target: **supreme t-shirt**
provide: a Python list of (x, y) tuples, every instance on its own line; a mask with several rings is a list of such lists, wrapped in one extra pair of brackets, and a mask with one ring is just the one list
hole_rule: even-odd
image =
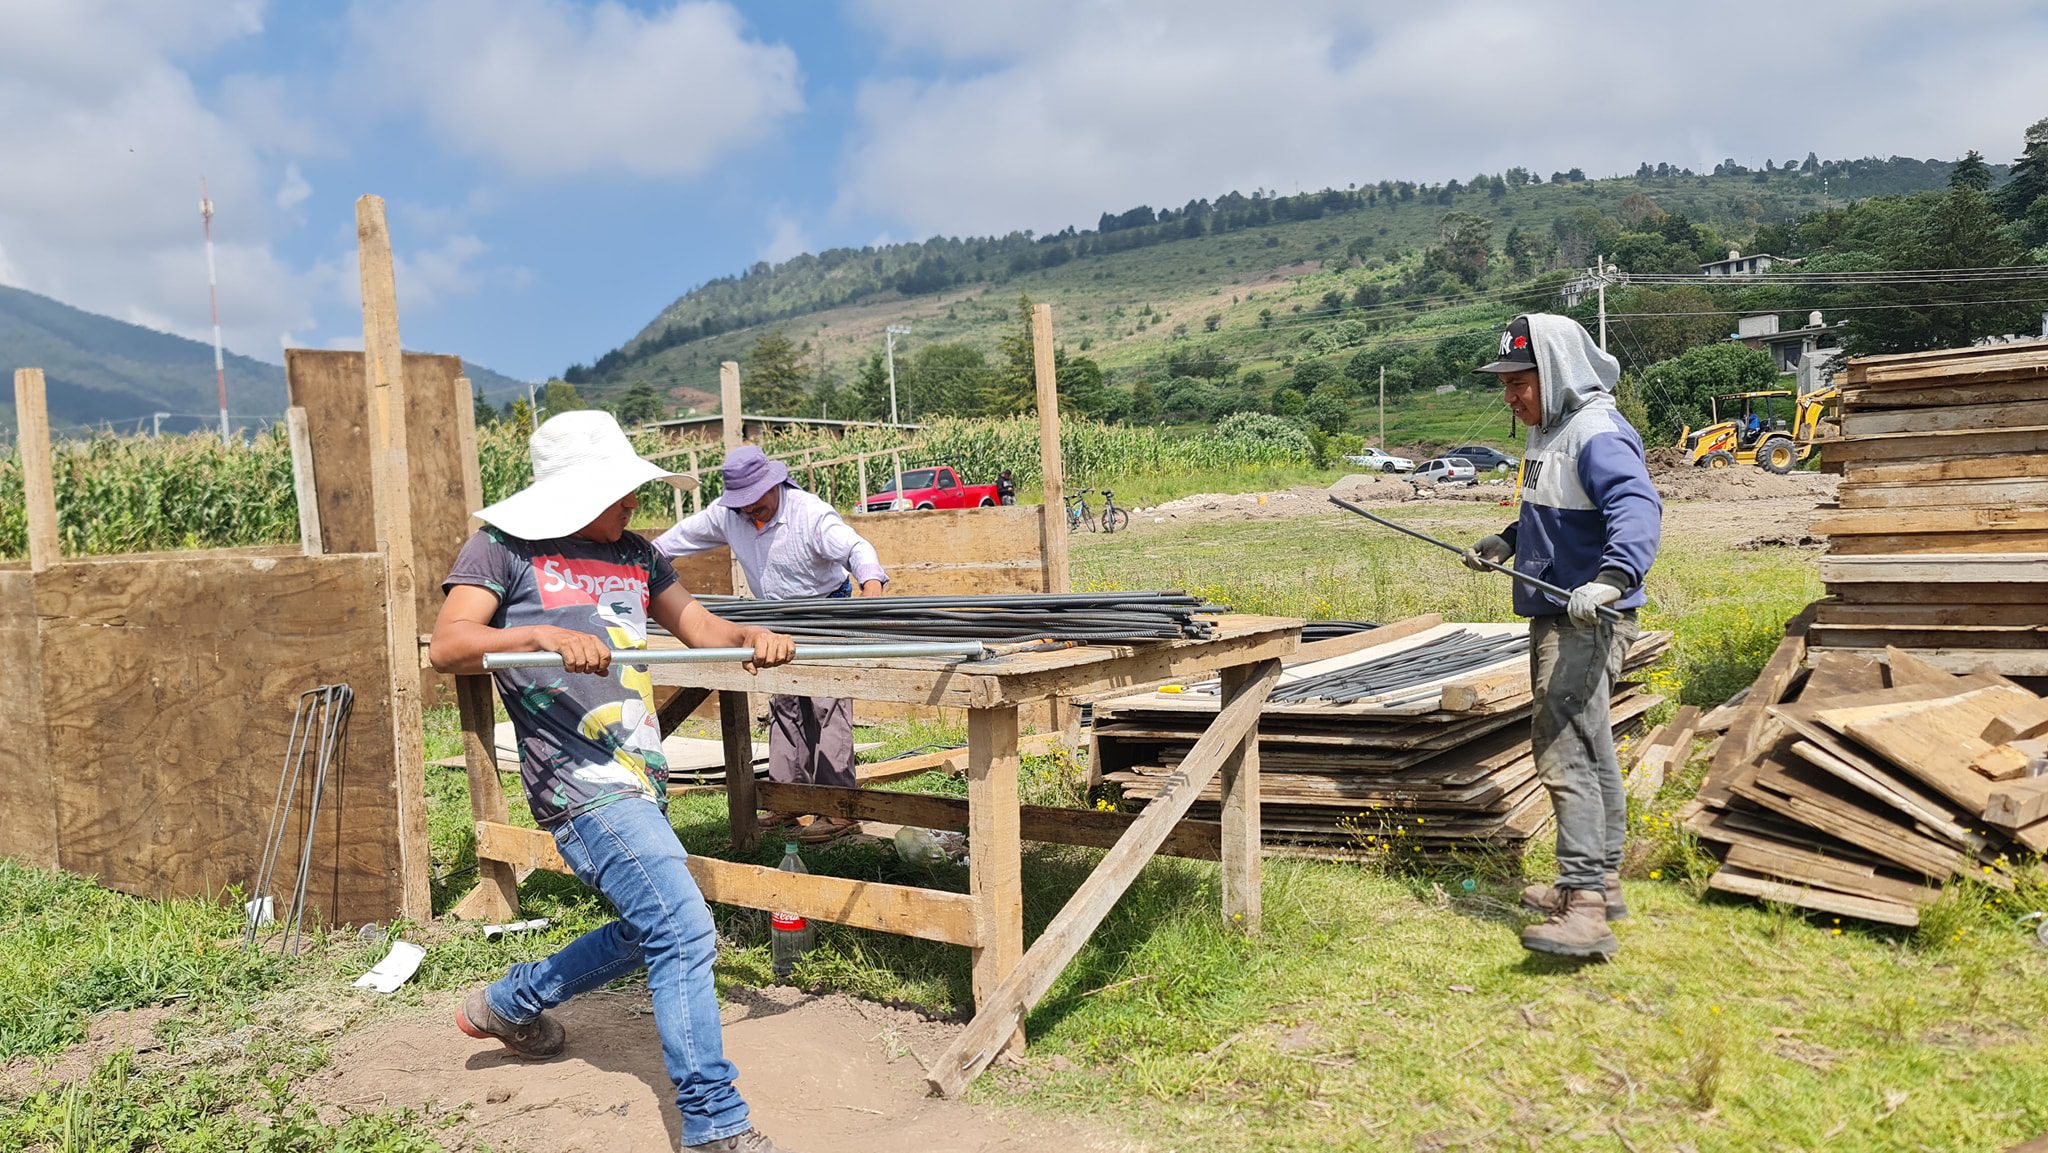
[[(492, 673), (514, 729), (526, 796), (536, 823), (545, 828), (621, 798), (639, 797), (665, 804), (668, 766), (663, 754), (648, 668), (614, 662), (608, 675), (570, 674), (559, 668), (508, 668)], [(487, 589), (499, 598), (491, 624), (502, 629), (546, 625), (591, 634), (616, 649), (646, 648), (649, 602), (677, 581), (672, 566), (644, 538), (628, 532), (611, 544), (573, 537), (529, 542), (487, 526), (467, 540), (442, 588), (466, 585)]]

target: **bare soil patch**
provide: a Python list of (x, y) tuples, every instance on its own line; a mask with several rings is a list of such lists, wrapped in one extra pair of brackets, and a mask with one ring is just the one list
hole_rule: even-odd
[[(567, 1051), (555, 1060), (535, 1063), (511, 1059), (501, 1048), (466, 1037), (451, 1022), (462, 995), (449, 994), (418, 1014), (368, 1023), (335, 1042), (330, 1067), (302, 1083), (299, 1090), (332, 1120), (348, 1111), (405, 1108), (452, 1120), (439, 1137), (449, 1148), (562, 1153), (674, 1149), (680, 1126), (644, 986), (586, 994), (556, 1010), (568, 1033)], [(755, 1124), (785, 1146), (809, 1153), (863, 1153), (885, 1149), (1009, 1153), (1043, 1150), (1123, 1150), (1130, 1145), (1075, 1123), (927, 1096), (924, 1069), (958, 1033), (961, 1026), (840, 995), (818, 996), (778, 987), (732, 991), (726, 998), (724, 1040), (727, 1056), (738, 1065)]]
[(159, 1024), (177, 1012), (173, 1006), (149, 1006), (141, 1008), (97, 1014), (89, 1021), (85, 1039), (56, 1054), (41, 1058), (18, 1058), (0, 1065), (0, 1098), (27, 1096), (48, 1083), (68, 1084), (85, 1080), (108, 1058), (120, 1052), (152, 1053), (163, 1046), (156, 1031)]

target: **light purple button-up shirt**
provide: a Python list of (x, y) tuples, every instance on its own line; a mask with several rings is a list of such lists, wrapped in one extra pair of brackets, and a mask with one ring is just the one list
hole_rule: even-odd
[(695, 554), (719, 547), (730, 547), (755, 597), (769, 601), (830, 595), (840, 588), (850, 575), (856, 587), (870, 580), (888, 582), (874, 547), (852, 529), (828, 503), (808, 491), (786, 484), (776, 516), (759, 529), (739, 511), (714, 503), (691, 515), (655, 539), (653, 547), (670, 558)]

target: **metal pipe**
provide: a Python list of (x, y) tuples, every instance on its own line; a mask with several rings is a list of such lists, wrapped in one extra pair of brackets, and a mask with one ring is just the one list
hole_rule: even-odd
[[(975, 660), (986, 656), (986, 647), (979, 641), (951, 642), (822, 645), (797, 645), (793, 661), (801, 663), (846, 660), (935, 657)], [(613, 661), (630, 665), (675, 664), (741, 663), (752, 660), (755, 652), (749, 647), (645, 650), (613, 650)], [(482, 660), (486, 670), (562, 666), (561, 654), (547, 652), (487, 653)]]
[[(1424, 542), (1465, 557), (1470, 550), (1432, 537), (1393, 521), (1380, 517), (1357, 505), (1334, 496), (1329, 496), (1331, 503), (1374, 522)], [(1572, 595), (1571, 591), (1480, 556), (1479, 561), (1490, 569), (1501, 572), (1520, 582), (1568, 602)], [(1597, 612), (1602, 618), (1618, 623), (1623, 619), (1619, 611), (1609, 606), (1599, 606)]]

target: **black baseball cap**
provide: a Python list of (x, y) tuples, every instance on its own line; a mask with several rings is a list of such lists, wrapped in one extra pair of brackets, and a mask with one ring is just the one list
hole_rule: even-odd
[(1532, 370), (1537, 367), (1527, 316), (1518, 316), (1501, 332), (1497, 359), (1476, 369), (1477, 372), (1498, 374)]

